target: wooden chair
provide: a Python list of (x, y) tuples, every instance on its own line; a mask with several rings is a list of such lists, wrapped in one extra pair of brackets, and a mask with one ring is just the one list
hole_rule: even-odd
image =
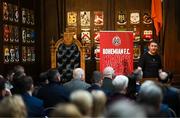
[(68, 81), (72, 79), (72, 72), (74, 68), (78, 68), (79, 67), (85, 70), (85, 47), (81, 44), (79, 40), (73, 38), (74, 33), (72, 32), (65, 32), (63, 38), (59, 39), (56, 43), (53, 41), (51, 41), (51, 68), (57, 68), (59, 71), (61, 75), (61, 79), (63, 83)]

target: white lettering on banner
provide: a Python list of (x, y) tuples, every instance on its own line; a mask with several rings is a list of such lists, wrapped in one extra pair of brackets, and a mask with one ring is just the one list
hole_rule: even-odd
[(129, 55), (130, 54), (129, 49), (126, 48), (122, 49), (105, 49), (107, 48), (103, 49), (103, 54), (125, 54)]

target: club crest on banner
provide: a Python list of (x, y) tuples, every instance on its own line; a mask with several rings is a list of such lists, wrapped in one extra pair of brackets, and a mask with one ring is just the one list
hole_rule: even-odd
[(116, 46), (119, 46), (121, 44), (121, 40), (119, 36), (115, 36), (112, 40), (112, 44)]

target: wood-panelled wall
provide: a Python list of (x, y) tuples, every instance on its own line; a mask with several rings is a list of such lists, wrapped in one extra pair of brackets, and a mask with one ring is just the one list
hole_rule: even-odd
[[(50, 43), (51, 39), (58, 40), (61, 36), (61, 34), (65, 31), (66, 23), (66, 12), (72, 10), (92, 10), (97, 9), (105, 11), (105, 29), (108, 30), (114, 30), (115, 28), (115, 11), (118, 9), (122, 8), (130, 10), (136, 9), (141, 10), (149, 10), (151, 7), (151, 0), (41, 0), (41, 55), (41, 64), (42, 70), (46, 70), (46, 69), (50, 68)], [(180, 86), (180, 54), (178, 50), (180, 49), (180, 39), (178, 33), (179, 32), (180, 32), (179, 24), (180, 20), (178, 22), (180, 7), (176, 4), (180, 2), (177, 0), (162, 0), (167, 3), (168, 3), (168, 10), (164, 10), (169, 13), (165, 13), (166, 17), (165, 28), (165, 32), (162, 31), (160, 36), (160, 40), (162, 52), (162, 56), (164, 68), (165, 70), (172, 71), (174, 74), (174, 84), (179, 84)], [(88, 69), (95, 69), (93, 65), (93, 68), (91, 62), (86, 63), (91, 65), (91, 68)]]
[(174, 76), (173, 84), (180, 85), (180, 50), (179, 52), (180, 46), (180, 26), (180, 8), (178, 5), (180, 4), (179, 0), (163, 0), (166, 2), (165, 19), (164, 26), (165, 28), (163, 33), (164, 35), (161, 40), (163, 41), (163, 46), (162, 44), (163, 49), (163, 53), (164, 67), (167, 70), (173, 72)]
[(66, 0), (41, 0), (41, 58), (42, 56), (41, 63), (42, 71), (46, 70), (50, 68), (50, 42), (53, 38), (54, 41), (56, 41), (63, 36), (60, 36), (63, 34), (64, 30), (64, 16), (65, 18), (64, 9), (64, 1)]

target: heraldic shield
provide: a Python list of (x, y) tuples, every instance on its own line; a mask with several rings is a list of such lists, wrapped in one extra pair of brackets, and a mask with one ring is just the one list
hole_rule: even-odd
[(74, 68), (79, 68), (79, 67), (85, 70), (85, 48), (80, 42), (80, 41), (74, 38), (74, 33), (72, 32), (65, 32), (63, 38), (60, 39), (55, 42), (52, 39), (51, 44), (51, 68), (57, 68), (59, 71), (61, 75), (61, 82), (64, 83), (71, 80), (72, 78), (72, 73)]

